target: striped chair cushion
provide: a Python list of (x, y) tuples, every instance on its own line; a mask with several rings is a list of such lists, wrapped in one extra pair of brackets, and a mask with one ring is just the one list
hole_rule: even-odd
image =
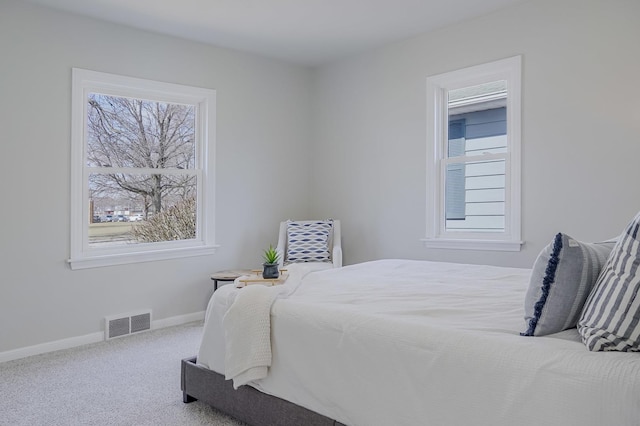
[(286, 263), (301, 262), (330, 262), (331, 258), (329, 248), (329, 239), (334, 221), (329, 220), (325, 221), (287, 221), (287, 244)]
[(578, 330), (586, 346), (592, 351), (640, 351), (640, 275), (638, 269), (640, 262), (640, 212), (628, 226), (613, 250), (599, 277), (597, 282), (586, 303), (578, 324)]

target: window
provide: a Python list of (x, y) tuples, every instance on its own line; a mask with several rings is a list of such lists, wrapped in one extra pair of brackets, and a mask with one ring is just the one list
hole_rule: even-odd
[(71, 247), (70, 265), (74, 269), (209, 254), (214, 253), (214, 181), (215, 91), (211, 90), (120, 76), (73, 68), (72, 97)]
[(519, 56), (427, 78), (428, 168), (427, 197), (427, 237), (423, 240), (426, 247), (517, 251), (521, 248), (520, 234), (520, 90), (521, 59)]

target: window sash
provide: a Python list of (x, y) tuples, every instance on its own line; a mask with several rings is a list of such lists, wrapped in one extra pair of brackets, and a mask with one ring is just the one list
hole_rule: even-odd
[(202, 239), (202, 226), (198, 226), (203, 222), (203, 218), (204, 210), (201, 205), (203, 197), (202, 190), (204, 174), (202, 170), (192, 169), (184, 170), (164, 169), (120, 168), (94, 168), (86, 167), (83, 176), (84, 194), (87, 194), (87, 202), (83, 202), (83, 212), (82, 217), (89, 218), (94, 213), (89, 211), (89, 177), (93, 174), (136, 174), (145, 175), (149, 174), (168, 176), (194, 176), (196, 179), (196, 232), (195, 239), (185, 240), (176, 240), (160, 242), (147, 243), (137, 242), (129, 246), (99, 247), (91, 247), (89, 240), (89, 223), (85, 221), (83, 227), (82, 248), (85, 253), (95, 256), (100, 255), (111, 255), (119, 253), (134, 253), (139, 251), (158, 250), (164, 250), (169, 249), (174, 246), (177, 247), (189, 246)]
[[(506, 238), (510, 235), (511, 231), (509, 227), (511, 223), (511, 200), (509, 188), (510, 180), (509, 153), (502, 153), (500, 154), (489, 154), (482, 156), (472, 156), (454, 157), (440, 160), (440, 176), (442, 184), (442, 188), (440, 192), (440, 205), (446, 208), (446, 184), (447, 166), (453, 164), (463, 164), (467, 166), (485, 162), (504, 161), (504, 200), (498, 200), (504, 203), (504, 229), (500, 230), (489, 228), (483, 230), (471, 231), (467, 231), (459, 229), (449, 229), (447, 222), (446, 211), (443, 210), (440, 216), (439, 231), (440, 238), (463, 239), (469, 239), (488, 238), (501, 240)], [(475, 178), (475, 176), (466, 176), (466, 178)], [(496, 202), (496, 200), (489, 200), (486, 202)], [(475, 200), (467, 200), (467, 202), (472, 202)], [(467, 216), (473, 216), (471, 213)]]

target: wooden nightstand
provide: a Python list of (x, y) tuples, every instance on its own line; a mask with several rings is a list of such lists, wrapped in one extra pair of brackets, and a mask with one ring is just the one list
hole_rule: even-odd
[(214, 282), (214, 293), (218, 287), (218, 282), (231, 282), (243, 275), (247, 275), (253, 272), (250, 270), (223, 270), (225, 271), (220, 271), (213, 273), (210, 277)]

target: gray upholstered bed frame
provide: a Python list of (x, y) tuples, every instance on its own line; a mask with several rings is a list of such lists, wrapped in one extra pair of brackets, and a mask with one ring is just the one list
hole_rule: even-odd
[(341, 426), (345, 426), (340, 423), (329, 418), (285, 400), (262, 393), (250, 386), (242, 386), (235, 391), (230, 381), (225, 380), (224, 376), (197, 364), (195, 357), (181, 360), (181, 388), (183, 392), (183, 402), (188, 403), (197, 400), (204, 402), (237, 419), (254, 426)]

